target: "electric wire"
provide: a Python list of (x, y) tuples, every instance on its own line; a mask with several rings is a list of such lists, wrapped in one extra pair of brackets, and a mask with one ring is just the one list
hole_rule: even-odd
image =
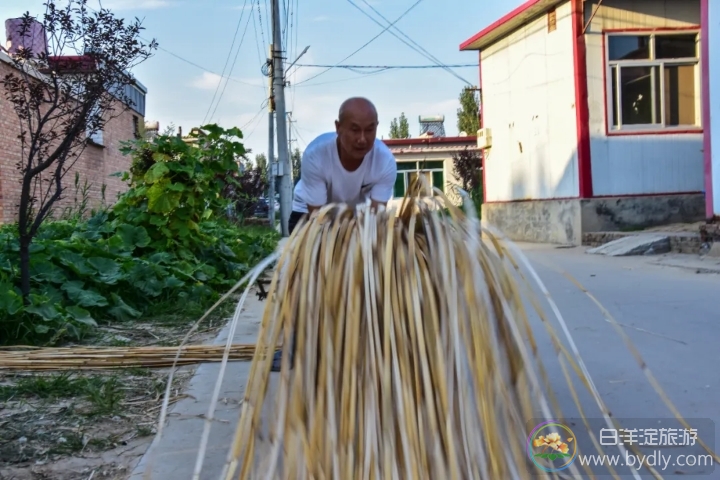
[(308, 143), (307, 143), (299, 132), (297, 125), (291, 125), (292, 132), (293, 131), (294, 131), (299, 140), (302, 142), (305, 147), (307, 147)]
[[(244, 30), (234, 58), (228, 74), (232, 74), (232, 72), (236, 63), (245, 37), (249, 26), (252, 15), (248, 15)], [(212, 114), (210, 118), (214, 117), (218, 107), (228, 85), (228, 81), (226, 81), (221, 93), (216, 104)]]
[[(255, 17), (255, 11), (253, 7), (252, 9), (253, 29), (258, 58), (258, 62), (261, 67), (266, 63), (263, 59), (261, 52), (260, 45), (262, 39), (260, 39), (258, 34), (259, 32), (257, 24), (257, 21)], [(263, 50), (265, 47), (264, 42), (263, 44)], [(265, 78), (261, 71), (263, 79)]]
[[(233, 37), (232, 42), (230, 47), (222, 70), (221, 77), (224, 76), (227, 67), (231, 57), (232, 53), (237, 37), (239, 31), (242, 24), (242, 21), (245, 14), (245, 9), (247, 6), (248, 0), (245, 0), (243, 7), (241, 11)], [(219, 90), (222, 82), (222, 77), (216, 87), (209, 106), (203, 119), (202, 124), (204, 125), (212, 108)], [(225, 84), (227, 86), (227, 80)]]
[(269, 100), (267, 98), (262, 104), (260, 108), (256, 114), (247, 122), (239, 129), (242, 131), (249, 125), (255, 121), (258, 117), (264, 111), (267, 106)]
[(349, 70), (371, 69), (388, 70), (422, 69), (429, 68), (443, 68), (447, 67), (454, 68), (465, 68), (469, 67), (478, 68), (478, 63), (461, 63), (453, 65), (336, 65), (320, 65), (305, 63), (296, 63), (295, 65), (299, 67), (320, 68), (343, 68)]
[[(294, 30), (295, 34), (294, 47), (294, 51), (297, 57), (298, 39), (298, 35), (299, 27), (298, 22), (299, 18), (298, 16), (299, 0), (295, 0), (294, 15), (295, 23)], [(294, 110), (296, 95), (296, 91), (294, 83), (291, 86), (292, 97), (291, 106), (292, 110)]]
[[(254, 84), (240, 80), (230, 76), (221, 75), (215, 71), (200, 65), (177, 54), (160, 46), (157, 46), (158, 49), (184, 62), (208, 73), (210, 73), (219, 77), (222, 79), (226, 79), (240, 84), (257, 88), (266, 88), (263, 86)], [(137, 37), (145, 41), (150, 41), (147, 39), (140, 36)]]
[[(412, 45), (403, 39), (399, 37), (391, 30), (388, 32), (412, 49), (434, 62), (449, 73), (468, 85), (472, 85), (472, 83), (462, 77), (451, 69), (446, 67), (443, 63), (414, 41), (392, 23), (388, 25), (388, 28), (392, 27), (407, 39)], [(383, 25), (352, 0), (346, 0), (352, 5), (378, 25), (383, 26)], [(391, 22), (386, 18), (366, 0), (360, 0), (381, 18), (389, 23)]]
[[(393, 25), (403, 18), (419, 4), (424, 0), (418, 0), (414, 3), (394, 21), (373, 37), (362, 46), (340, 61), (334, 66), (338, 66), (365, 48), (384, 33), (390, 29)], [(320, 76), (329, 71), (335, 67), (331, 67), (309, 78), (295, 84), (297, 86), (301, 85), (307, 82)]]
[(384, 72), (387, 70), (379, 70), (381, 71), (370, 72), (368, 73), (364, 72), (360, 75), (347, 78), (326, 81), (324, 82), (318, 82), (307, 84), (299, 85), (300, 88), (306, 88), (345, 82), (349, 81), (353, 81), (362, 79), (366, 79), (367, 77), (379, 74)]

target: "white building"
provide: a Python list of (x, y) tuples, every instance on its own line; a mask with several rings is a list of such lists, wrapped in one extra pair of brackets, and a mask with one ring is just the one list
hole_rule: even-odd
[(482, 217), (516, 240), (580, 244), (583, 232), (614, 231), (677, 222), (703, 220), (706, 216), (703, 140), (704, 110), (701, 52), (701, 0), (531, 0), (461, 44), (460, 50), (479, 50), (482, 109), (482, 126), (491, 142), (485, 153), (485, 201)]
[(704, 133), (704, 138), (706, 210), (708, 219), (720, 219), (720, 5), (717, 1), (701, 0), (702, 34), (702, 58), (707, 60), (703, 65), (703, 82), (702, 89), (705, 94), (704, 103), (707, 107), (704, 111), (703, 122), (705, 126)]
[(428, 136), (421, 137), (402, 139), (388, 139), (382, 140), (390, 149), (397, 161), (397, 177), (393, 196), (388, 205), (391, 209), (400, 206), (407, 190), (414, 178), (420, 175), (424, 175), (432, 187), (441, 189), (456, 205), (461, 203), (460, 197), (453, 185), (460, 185), (460, 180), (455, 177), (453, 156), (464, 150), (480, 153), (475, 136), (442, 137)]

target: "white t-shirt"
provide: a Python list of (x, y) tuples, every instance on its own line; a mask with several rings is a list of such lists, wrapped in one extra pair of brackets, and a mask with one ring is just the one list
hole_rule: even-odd
[(300, 179), (294, 188), (293, 211), (308, 213), (307, 205), (320, 206), (331, 203), (344, 203), (353, 208), (358, 204), (365, 203), (367, 198), (384, 203), (392, 199), (397, 173), (396, 160), (388, 147), (380, 139), (375, 139), (374, 146), (366, 156), (358, 169), (351, 172), (346, 170), (341, 164), (336, 141), (338, 135), (334, 132), (321, 134), (309, 144), (302, 155)]

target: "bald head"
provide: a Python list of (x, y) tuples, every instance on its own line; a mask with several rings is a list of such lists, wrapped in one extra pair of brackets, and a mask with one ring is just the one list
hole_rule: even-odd
[(341, 104), (338, 115), (338, 120), (341, 124), (345, 122), (345, 120), (351, 120), (355, 118), (377, 122), (377, 111), (373, 103), (367, 99), (362, 97), (353, 97), (346, 100)]
[(343, 102), (339, 109), (338, 118), (335, 123), (338, 136), (338, 142), (342, 157), (354, 162), (361, 162), (366, 154), (373, 148), (376, 137), (378, 122), (378, 115), (375, 106), (368, 99), (360, 97), (352, 97)]

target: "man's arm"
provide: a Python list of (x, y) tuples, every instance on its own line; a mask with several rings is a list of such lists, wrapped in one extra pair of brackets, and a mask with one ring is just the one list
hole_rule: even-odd
[(309, 216), (327, 203), (327, 187), (324, 176), (320, 159), (311, 154), (302, 154), (300, 177), (303, 183), (303, 200), (306, 204)]

